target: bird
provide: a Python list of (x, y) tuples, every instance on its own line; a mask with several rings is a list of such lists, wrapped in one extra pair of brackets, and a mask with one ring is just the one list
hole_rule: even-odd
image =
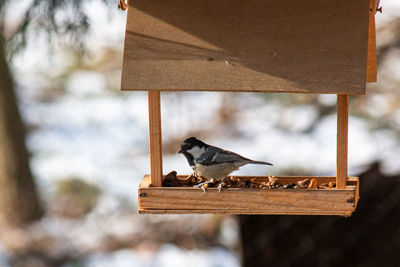
[(205, 191), (205, 185), (219, 180), (218, 191), (220, 192), (224, 184), (224, 179), (232, 172), (247, 164), (274, 165), (268, 162), (251, 160), (233, 152), (219, 148), (215, 146), (209, 145), (200, 140), (195, 137), (190, 137), (183, 141), (178, 152), (184, 155), (193, 171), (195, 175), (210, 179), (207, 181), (194, 186), (197, 187), (201, 187)]

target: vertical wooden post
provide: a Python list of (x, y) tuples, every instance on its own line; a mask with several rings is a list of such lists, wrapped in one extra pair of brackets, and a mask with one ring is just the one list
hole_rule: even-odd
[(151, 179), (151, 186), (158, 187), (162, 187), (162, 148), (161, 125), (161, 119), (160, 96), (160, 91), (148, 91), (149, 122), (149, 131), (150, 139), (149, 137), (150, 149), (150, 157)]
[(337, 157), (336, 180), (336, 189), (345, 189), (347, 183), (348, 161), (348, 117), (349, 99), (349, 95), (338, 95), (337, 100)]
[(369, 17), (368, 38), (368, 43), (367, 64), (367, 74), (366, 81), (369, 82), (376, 82), (377, 80), (377, 65), (376, 44), (376, 36), (375, 23), (376, 3), (377, 5), (376, 0), (370, 0), (370, 6)]

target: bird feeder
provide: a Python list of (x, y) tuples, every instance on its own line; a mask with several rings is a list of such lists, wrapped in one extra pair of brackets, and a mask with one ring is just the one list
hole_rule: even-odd
[[(375, 82), (377, 78), (375, 28), (376, 0), (258, 0), (252, 1), (230, 0), (135, 0), (129, 1), (122, 73), (122, 90), (133, 90), (148, 91), (151, 174), (144, 177), (139, 188), (139, 213), (218, 213), (241, 214), (286, 214), (335, 215), (349, 216), (356, 208), (359, 195), (359, 177), (348, 177), (347, 169), (348, 133), (348, 115), (349, 95), (365, 95), (366, 82)], [(337, 172), (335, 177), (278, 177), (281, 181), (294, 182), (306, 178), (316, 179), (317, 183), (336, 182), (336, 188), (331, 190), (315, 189), (292, 190), (233, 188), (224, 189), (220, 194), (215, 188), (209, 188), (205, 194), (200, 188), (180, 187), (163, 187), (160, 96), (161, 91), (279, 92), (286, 93), (337, 94)], [(265, 179), (266, 177), (246, 177), (240, 179)]]

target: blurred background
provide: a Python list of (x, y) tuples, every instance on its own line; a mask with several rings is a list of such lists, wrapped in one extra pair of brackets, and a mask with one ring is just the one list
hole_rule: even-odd
[[(377, 13), (378, 83), (368, 84), (367, 95), (350, 98), (349, 143), (349, 174), (361, 177), (361, 187), (359, 207), (351, 218), (312, 216), (153, 215), (137, 215), (137, 188), (143, 176), (149, 172), (147, 94), (143, 92), (120, 92), (120, 81), (126, 13), (117, 9), (117, 0), (26, 0), (20, 1), (0, 0), (0, 266), (174, 266), (309, 266), (400, 266), (397, 254), (400, 248), (400, 66), (400, 1), (383, 0), (383, 14)], [(180, 174), (192, 173), (184, 157), (176, 153), (182, 140), (190, 136), (196, 136), (212, 144), (229, 149), (245, 156), (274, 163), (275, 167), (252, 166), (244, 167), (235, 174), (266, 175), (336, 175), (336, 95), (238, 93), (172, 92), (162, 94), (164, 173), (175, 170)]]

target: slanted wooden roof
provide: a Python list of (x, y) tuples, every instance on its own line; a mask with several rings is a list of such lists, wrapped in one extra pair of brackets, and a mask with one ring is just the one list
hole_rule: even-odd
[(133, 0), (129, 4), (122, 78), (122, 90), (183, 90), (284, 92), (364, 94), (366, 82), (369, 0), (199, 0)]

